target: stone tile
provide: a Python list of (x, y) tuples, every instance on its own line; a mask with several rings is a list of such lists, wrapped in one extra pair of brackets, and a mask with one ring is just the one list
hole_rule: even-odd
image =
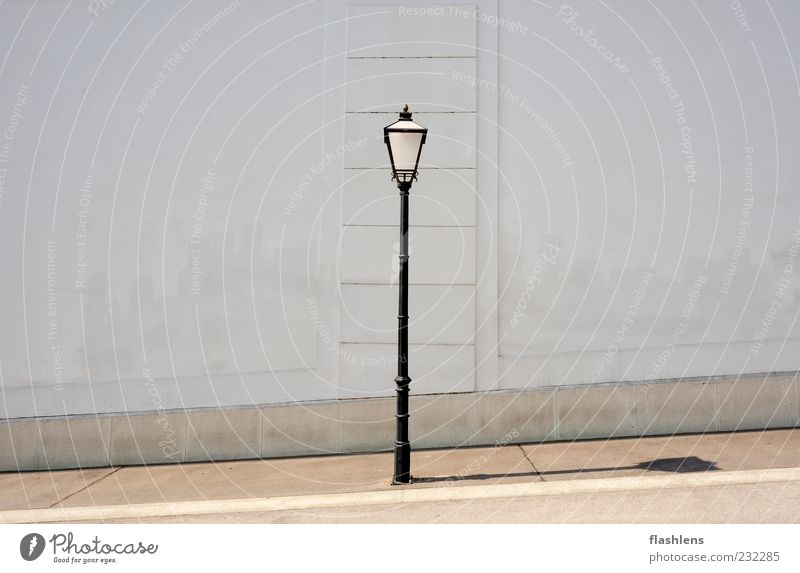
[(0, 420), (0, 471), (16, 471), (33, 469), (35, 465), (36, 452), (40, 447), (40, 441), (37, 422), (31, 419), (11, 419), (9, 420)]
[(445, 394), (425, 396), (411, 396), (410, 403), (410, 437), (413, 448), (456, 447), (475, 444), (477, 436), (477, 422), (475, 406), (475, 394)]
[[(603, 478), (614, 478), (647, 475), (647, 470), (639, 465), (636, 459), (637, 448), (640, 438), (633, 439), (591, 440), (540, 443), (522, 446), (529, 458), (546, 481)], [(662, 438), (648, 438), (652, 440)]]
[(214, 410), (201, 410), (187, 413), (188, 423), (186, 438), (186, 454), (185, 461), (199, 461), (259, 458), (260, 454), (261, 412), (255, 408), (242, 408), (240, 409)]
[(557, 395), (558, 439), (584, 439), (604, 437), (636, 436), (636, 387), (632, 385), (604, 385), (572, 388), (558, 388)]
[(111, 433), (111, 462), (115, 465), (130, 465), (175, 463), (184, 461), (186, 446), (186, 414), (177, 413), (127, 415), (121, 414), (112, 418)]
[(478, 443), (490, 445), (497, 443), (521, 443), (554, 440), (556, 435), (555, 389), (549, 389), (540, 391), (488, 393), (478, 397), (476, 401), (478, 433)]
[(344, 400), (340, 402), (340, 431), (339, 448), (340, 452), (375, 451), (385, 451), (393, 448), (395, 437), (395, 400), (391, 398), (371, 399)]
[(109, 454), (111, 431), (111, 417), (76, 417), (39, 419), (38, 424), (41, 440), (35, 464), (36, 469), (53, 469), (102, 467), (111, 465)]
[(702, 382), (678, 382), (644, 384), (637, 385), (638, 395), (637, 415), (640, 435), (669, 435), (679, 433), (691, 433), (716, 431), (718, 426), (716, 414), (716, 389), (714, 383)]
[(507, 446), (481, 447), (467, 447), (454, 449), (412, 450), (412, 474), (416, 485), (448, 486), (453, 485), (480, 485), (535, 480), (539, 479), (536, 470), (526, 458), (521, 448), (515, 444)]
[[(47, 508), (76, 493), (115, 471), (111, 468), (106, 468), (47, 471), (32, 471), (0, 473), (0, 511), (19, 509)], [(88, 505), (93, 505), (91, 496), (87, 494)], [(114, 503), (120, 503), (120, 497)]]
[(717, 394), (719, 407), (720, 431), (734, 430), (791, 427), (800, 425), (800, 408), (798, 404), (798, 382), (791, 376), (761, 376), (737, 380), (723, 380), (717, 382)]
[(337, 453), (339, 445), (339, 403), (334, 403), (283, 406), (270, 406), (262, 408), (262, 457), (273, 457), (330, 454)]

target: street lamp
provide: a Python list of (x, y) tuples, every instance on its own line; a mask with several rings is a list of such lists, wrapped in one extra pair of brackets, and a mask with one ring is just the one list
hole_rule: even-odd
[(384, 128), (384, 140), (387, 146), (392, 169), (392, 179), (397, 181), (401, 202), (400, 228), (399, 271), (398, 356), (398, 368), (395, 380), (397, 388), (396, 439), (394, 449), (394, 484), (408, 484), (411, 478), (410, 467), (409, 417), (409, 387), (411, 380), (408, 374), (408, 261), (409, 194), (412, 183), (416, 178), (419, 159), (422, 147), (426, 139), (428, 129), (412, 121), (412, 115), (406, 104), (397, 121)]

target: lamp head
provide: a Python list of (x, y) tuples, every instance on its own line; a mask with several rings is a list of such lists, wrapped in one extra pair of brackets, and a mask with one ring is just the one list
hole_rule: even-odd
[(384, 128), (384, 140), (388, 149), (392, 170), (392, 178), (397, 180), (398, 184), (405, 183), (409, 184), (416, 179), (421, 149), (426, 140), (428, 129), (412, 121), (412, 114), (408, 109), (408, 105), (404, 105), (403, 110), (399, 115), (399, 119)]

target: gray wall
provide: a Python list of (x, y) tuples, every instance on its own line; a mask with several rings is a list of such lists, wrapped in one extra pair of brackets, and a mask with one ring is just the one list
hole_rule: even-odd
[(797, 335), (800, 204), (797, 188), (800, 10), (794, 1), (752, 2), (482, 2), (453, 6), (383, 2), (241, 2), (4, 3), (0, 8), (0, 245), (0, 386), (0, 416), (8, 418), (298, 402), (392, 395), (396, 293), (396, 193), (387, 177), (381, 131), (406, 101), (430, 132), (412, 202), (411, 372), (418, 395), (800, 370)]

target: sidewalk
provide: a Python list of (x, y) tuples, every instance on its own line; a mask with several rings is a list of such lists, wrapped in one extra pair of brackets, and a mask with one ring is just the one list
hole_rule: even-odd
[(416, 451), (412, 455), (412, 485), (391, 487), (392, 453), (386, 453), (109, 468), (0, 474), (0, 522), (123, 519), (136, 522), (139, 516), (197, 514), (354, 505), (560, 494), (566, 492), (689, 487), (735, 483), (756, 483), (800, 479), (800, 428), (718, 434), (547, 443)]

